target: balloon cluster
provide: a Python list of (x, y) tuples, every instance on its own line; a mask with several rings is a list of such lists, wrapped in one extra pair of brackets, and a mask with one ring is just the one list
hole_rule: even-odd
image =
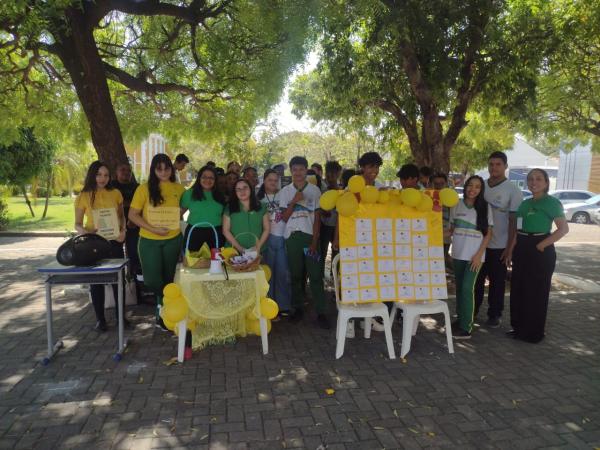
[[(264, 296), (260, 301), (260, 316), (267, 318), (267, 333), (271, 332), (272, 325), (271, 320), (275, 318), (279, 312), (278, 304), (273, 300)], [(250, 334), (261, 335), (260, 324), (260, 319), (255, 313), (254, 308), (250, 308), (247, 312), (245, 317), (246, 319), (246, 329)], [(264, 272), (267, 282), (270, 281), (271, 275), (271, 271), (268, 265), (263, 265), (260, 266)]]
[[(160, 315), (166, 327), (171, 330), (177, 330), (176, 326), (179, 322), (187, 317), (189, 309), (186, 299), (185, 299), (179, 286), (173, 282), (165, 286), (163, 290), (163, 305), (160, 311)], [(188, 320), (187, 327), (189, 330), (193, 330), (197, 325), (194, 321)]]
[(425, 212), (430, 211), (440, 204), (449, 207), (455, 206), (458, 202), (458, 194), (453, 189), (447, 188), (433, 192), (433, 196), (427, 192), (422, 192), (417, 189), (411, 188), (404, 189), (400, 191), (395, 189), (385, 190), (379, 190), (373, 186), (367, 186), (363, 177), (358, 174), (350, 178), (347, 190), (329, 190), (320, 197), (320, 208), (327, 211), (335, 208), (341, 216), (352, 216), (358, 211), (359, 203), (366, 204), (372, 204), (377, 203), (382, 204), (403, 205), (414, 208), (419, 211)]

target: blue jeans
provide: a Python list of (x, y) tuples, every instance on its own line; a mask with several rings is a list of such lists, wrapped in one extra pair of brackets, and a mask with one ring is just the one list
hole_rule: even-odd
[(276, 301), (279, 306), (280, 311), (289, 311), (291, 308), (291, 282), (285, 246), (285, 241), (283, 236), (279, 236), (269, 235), (265, 248), (262, 253), (264, 263), (270, 267), (272, 273), (268, 295), (271, 298)]

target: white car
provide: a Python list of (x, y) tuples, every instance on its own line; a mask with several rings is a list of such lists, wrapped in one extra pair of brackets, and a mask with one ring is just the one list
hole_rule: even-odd
[(584, 224), (588, 224), (594, 222), (598, 222), (595, 216), (596, 212), (600, 206), (600, 195), (595, 195), (584, 202), (576, 203), (571, 203), (564, 206), (564, 210), (567, 221)]
[(597, 209), (593, 215), (595, 219), (595, 221), (599, 226), (600, 224), (600, 209)]
[(583, 190), (554, 190), (549, 192), (549, 194), (560, 200), (563, 205), (566, 205), (572, 203), (581, 203), (596, 195), (595, 193), (589, 191)]

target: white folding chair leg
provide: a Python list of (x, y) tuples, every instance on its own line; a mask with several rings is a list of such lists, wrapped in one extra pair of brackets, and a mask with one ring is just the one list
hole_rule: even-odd
[(454, 352), (453, 342), (452, 335), (450, 317), (449, 310), (447, 304), (445, 304), (443, 314), (444, 312), (445, 322), (446, 334), (449, 353), (453, 354)]
[(365, 339), (370, 339), (372, 327), (372, 318), (364, 318), (364, 335)]
[(382, 316), (386, 341), (389, 357), (391, 359), (395, 359), (395, 352), (394, 348), (392, 335), (391, 330), (391, 323), (389, 316), (385, 315)]
[(394, 301), (390, 314), (390, 321), (393, 327), (398, 308), (398, 304), (395, 302)]
[(262, 343), (262, 347), (263, 353), (264, 355), (268, 354), (268, 337), (267, 320), (266, 318), (261, 316), (260, 319), (261, 339)]
[(412, 336), (416, 335), (420, 321), (420, 314), (416, 314), (413, 320), (412, 327)]
[(183, 363), (184, 361), (184, 355), (185, 345), (187, 330), (187, 318), (181, 321), (176, 325), (178, 328), (178, 356), (177, 358), (178, 362)]
[(411, 342), (414, 320), (414, 313), (409, 310), (403, 310), (403, 327), (402, 334), (401, 355), (403, 359), (410, 350)]
[(348, 317), (342, 313), (339, 313), (338, 318), (338, 328), (336, 348), (336, 359), (339, 359), (343, 355), (346, 336)]

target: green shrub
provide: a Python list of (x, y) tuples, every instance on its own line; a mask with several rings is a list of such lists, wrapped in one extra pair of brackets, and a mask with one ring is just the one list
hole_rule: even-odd
[(0, 197), (0, 230), (3, 230), (7, 228), (9, 222), (8, 215), (8, 206), (4, 198)]

